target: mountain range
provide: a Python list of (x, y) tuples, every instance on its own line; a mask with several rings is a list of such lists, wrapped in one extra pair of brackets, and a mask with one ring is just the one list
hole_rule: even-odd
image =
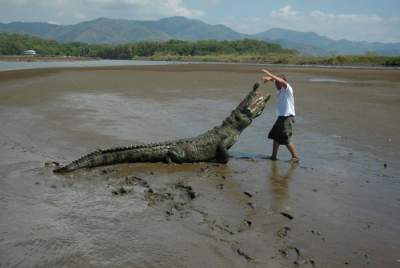
[(165, 41), (173, 39), (192, 41), (201, 40), (238, 40), (247, 38), (271, 42), (279, 44), (285, 48), (294, 49), (305, 55), (360, 54), (371, 52), (383, 55), (400, 55), (400, 43), (358, 42), (343, 40), (334, 40), (324, 36), (311, 32), (301, 32), (284, 29), (274, 28), (261, 33), (250, 35), (237, 32), (226, 26), (222, 25), (211, 25), (198, 20), (190, 19), (183, 17), (171, 17), (152, 21), (147, 21), (101, 18), (72, 25), (60, 25), (47, 23), (29, 22), (22, 22), (0, 23), (0, 32), (9, 32), (22, 33), (63, 42), (75, 42), (116, 44), (141, 41)]

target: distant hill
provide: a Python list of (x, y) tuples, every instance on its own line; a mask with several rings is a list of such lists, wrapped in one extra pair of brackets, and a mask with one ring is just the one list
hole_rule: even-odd
[(246, 38), (247, 36), (243, 34), (237, 32), (223, 25), (210, 25), (203, 22), (199, 20), (188, 19), (184, 17), (172, 17), (154, 21), (145, 21), (140, 23), (152, 29), (161, 31), (167, 34), (174, 39), (190, 41), (203, 40), (238, 40)]
[(274, 42), (279, 44), (286, 48), (295, 49), (304, 54), (317, 55), (342, 54), (346, 55), (353, 54), (362, 54), (368, 52), (372, 52), (389, 56), (400, 55), (400, 43), (357, 42), (345, 40), (334, 40), (327, 37), (321, 36), (313, 32), (300, 32), (284, 29), (274, 28), (267, 31), (253, 35), (253, 38), (260, 40)]
[(56, 29), (64, 27), (54, 24), (35, 22), (12, 22), (7, 24), (1, 23), (0, 24), (0, 32), (21, 33), (27, 34), (35, 36), (42, 37), (46, 36), (49, 32), (56, 31)]
[(227, 27), (222, 25), (210, 25), (198, 20), (194, 20), (181, 17), (172, 17), (154, 21), (142, 21), (115, 19), (101, 18), (72, 25), (65, 26), (43, 23), (15, 22), (7, 24), (0, 23), (0, 32), (6, 32), (23, 33), (54, 40), (61, 42), (72, 42), (76, 41), (90, 43), (101, 43), (116, 44), (140, 41), (164, 41), (174, 39), (190, 41), (215, 39), (216, 40), (237, 40), (244, 39), (246, 35), (238, 33)]
[(386, 43), (354, 42), (346, 40), (334, 40), (317, 34), (312, 32), (299, 32), (277, 28), (253, 35), (248, 35), (237, 32), (223, 25), (211, 25), (198, 20), (188, 19), (184, 17), (171, 17), (153, 21), (143, 21), (101, 18), (72, 25), (58, 25), (46, 23), (14, 22), (6, 24), (0, 22), (0, 32), (4, 32), (23, 33), (43, 38), (55, 40), (61, 42), (76, 42), (118, 44), (130, 42), (145, 41), (164, 41), (174, 39), (190, 41), (203, 40), (238, 40), (248, 38), (277, 43), (285, 48), (294, 49), (303, 54), (310, 55), (351, 54), (363, 54), (367, 52), (373, 52), (384, 55), (400, 55), (400, 43), (384, 44)]

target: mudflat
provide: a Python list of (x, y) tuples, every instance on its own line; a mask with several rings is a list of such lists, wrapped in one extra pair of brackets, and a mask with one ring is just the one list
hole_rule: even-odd
[(12, 267), (235, 267), (398, 267), (400, 263), (400, 159), (398, 151), (400, 147), (400, 70), (306, 68), (271, 68), (272, 72), (285, 73), (294, 89), (297, 115), (293, 138), (302, 162), (296, 166), (288, 162), (289, 155), (283, 147), (276, 162), (265, 159), (273, 145), (265, 136), (274, 122), (275, 90), (272, 84), (264, 85), (265, 92), (273, 96), (263, 115), (255, 120), (231, 150), (231, 161), (226, 165), (204, 163), (179, 165), (153, 164), (126, 164), (79, 171), (64, 175), (55, 175), (45, 163), (53, 161), (65, 163), (93, 150), (136, 143), (156, 142), (197, 135), (219, 124), (248, 92), (261, 77), (260, 66), (228, 64), (184, 65), (22, 70), (0, 72), (0, 267)]

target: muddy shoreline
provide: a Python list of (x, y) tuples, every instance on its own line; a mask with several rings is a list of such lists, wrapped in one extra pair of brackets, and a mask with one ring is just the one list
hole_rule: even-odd
[(271, 143), (264, 138), (274, 121), (274, 89), (267, 85), (264, 89), (273, 96), (265, 112), (241, 137), (231, 151), (231, 160), (226, 166), (205, 163), (179, 165), (151, 164), (120, 165), (76, 172), (63, 176), (54, 175), (44, 163), (48, 161), (67, 162), (95, 149), (144, 142), (154, 142), (196, 135), (220, 123), (260, 77), (259, 66), (222, 64), (210, 65), (185, 65), (42, 69), (0, 72), (0, 266), (80, 267), (199, 267), (395, 267), (399, 265), (400, 173), (399, 147), (400, 80), (398, 70), (364, 70), (282, 67), (271, 70), (286, 73), (295, 91), (297, 113), (294, 140), (303, 161), (298, 165), (290, 165), (288, 154), (282, 150), (276, 163), (263, 158), (271, 151)]
[(8, 61), (23, 62), (27, 62), (48, 61), (82, 61), (95, 60), (99, 60), (96, 58), (87, 57), (67, 56), (34, 56), (14, 55), (0, 55), (0, 61)]

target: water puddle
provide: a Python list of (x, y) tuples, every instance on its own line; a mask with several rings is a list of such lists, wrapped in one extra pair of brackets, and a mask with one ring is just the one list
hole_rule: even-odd
[(350, 83), (350, 81), (338, 79), (330, 78), (311, 78), (307, 81), (315, 83)]

